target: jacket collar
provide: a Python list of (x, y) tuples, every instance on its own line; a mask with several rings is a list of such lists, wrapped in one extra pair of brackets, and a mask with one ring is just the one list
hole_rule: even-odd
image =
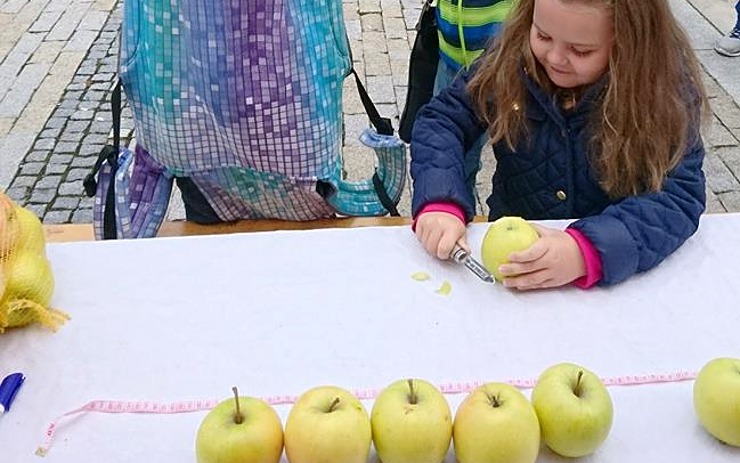
[(537, 119), (541, 119), (548, 115), (561, 126), (565, 125), (567, 120), (568, 124), (578, 123), (586, 119), (601, 96), (608, 82), (608, 75), (604, 75), (596, 82), (585, 88), (581, 97), (576, 104), (573, 110), (566, 112), (561, 108), (556, 96), (548, 93), (538, 85), (531, 77), (523, 65), (521, 72), (525, 85), (531, 96), (529, 103), (528, 116)]

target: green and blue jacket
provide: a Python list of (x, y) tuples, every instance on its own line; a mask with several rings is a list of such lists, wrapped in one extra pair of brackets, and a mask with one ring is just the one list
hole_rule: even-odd
[(503, 23), (516, 0), (438, 0), (436, 11), (440, 56), (452, 69), (457, 70), (461, 67), (467, 68), (473, 61), (483, 53), (490, 39), (499, 33)]

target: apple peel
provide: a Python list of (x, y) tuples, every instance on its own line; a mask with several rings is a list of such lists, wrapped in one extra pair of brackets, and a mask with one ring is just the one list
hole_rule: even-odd
[(411, 278), (416, 281), (420, 282), (429, 280), (431, 278), (429, 274), (427, 272), (419, 271), (411, 275)]
[(445, 280), (442, 284), (439, 289), (436, 290), (436, 293), (441, 295), (446, 296), (450, 295), (452, 291), (452, 287), (450, 283), (449, 282)]

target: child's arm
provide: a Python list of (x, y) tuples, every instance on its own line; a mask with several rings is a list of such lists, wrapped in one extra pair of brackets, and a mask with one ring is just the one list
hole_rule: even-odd
[(588, 238), (601, 256), (603, 276), (600, 284), (609, 285), (623, 281), (634, 273), (646, 271), (658, 265), (696, 231), (705, 206), (705, 180), (702, 168), (705, 151), (699, 135), (695, 135), (694, 141), (677, 167), (668, 176), (661, 191), (629, 197), (606, 208), (601, 214), (576, 221), (571, 226)]
[(465, 89), (468, 79), (468, 73), (454, 80), (452, 85), (437, 96), (419, 112), (412, 134), (411, 149), (411, 174), (413, 181), (412, 214), (415, 218), (424, 206), (431, 203), (450, 202), (459, 205), (463, 210), (466, 223), (471, 220), (475, 212), (474, 198), (465, 183), (464, 166), (464, 154), (486, 130), (476, 115)]

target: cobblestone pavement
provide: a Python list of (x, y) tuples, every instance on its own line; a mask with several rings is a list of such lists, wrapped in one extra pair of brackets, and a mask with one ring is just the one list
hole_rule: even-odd
[[(118, 0), (0, 0), (0, 186), (14, 199), (33, 210), (47, 223), (83, 223), (92, 221), (92, 200), (83, 195), (82, 181), (110, 136), (111, 122), (109, 89), (115, 77), (122, 2)], [(713, 212), (740, 212), (740, 94), (736, 77), (740, 59), (719, 58), (711, 49), (711, 43), (728, 25), (729, 0), (674, 0), (672, 6), (690, 34), (705, 68), (705, 80), (710, 94), (714, 120), (704, 137), (707, 150), (705, 169), (708, 180), (708, 211)], [(409, 52), (414, 36), (413, 28), (420, 10), (420, 0), (344, 0), (344, 12), (355, 64), (381, 114), (394, 120), (396, 128), (405, 101)], [(369, 123), (351, 79), (347, 79), (345, 86), (345, 166), (350, 179), (366, 178), (372, 173), (375, 163), (374, 154), (359, 143), (358, 134)], [(490, 177), (493, 169), (492, 156), (488, 155), (478, 178), (479, 195), (483, 200), (490, 191)], [(122, 123), (125, 141), (132, 137), (132, 119), (125, 107)], [(175, 196), (167, 218), (176, 219), (183, 217), (181, 205)], [(406, 216), (410, 211), (408, 188), (398, 209)], [(485, 204), (481, 203), (478, 212), (486, 214)]]

